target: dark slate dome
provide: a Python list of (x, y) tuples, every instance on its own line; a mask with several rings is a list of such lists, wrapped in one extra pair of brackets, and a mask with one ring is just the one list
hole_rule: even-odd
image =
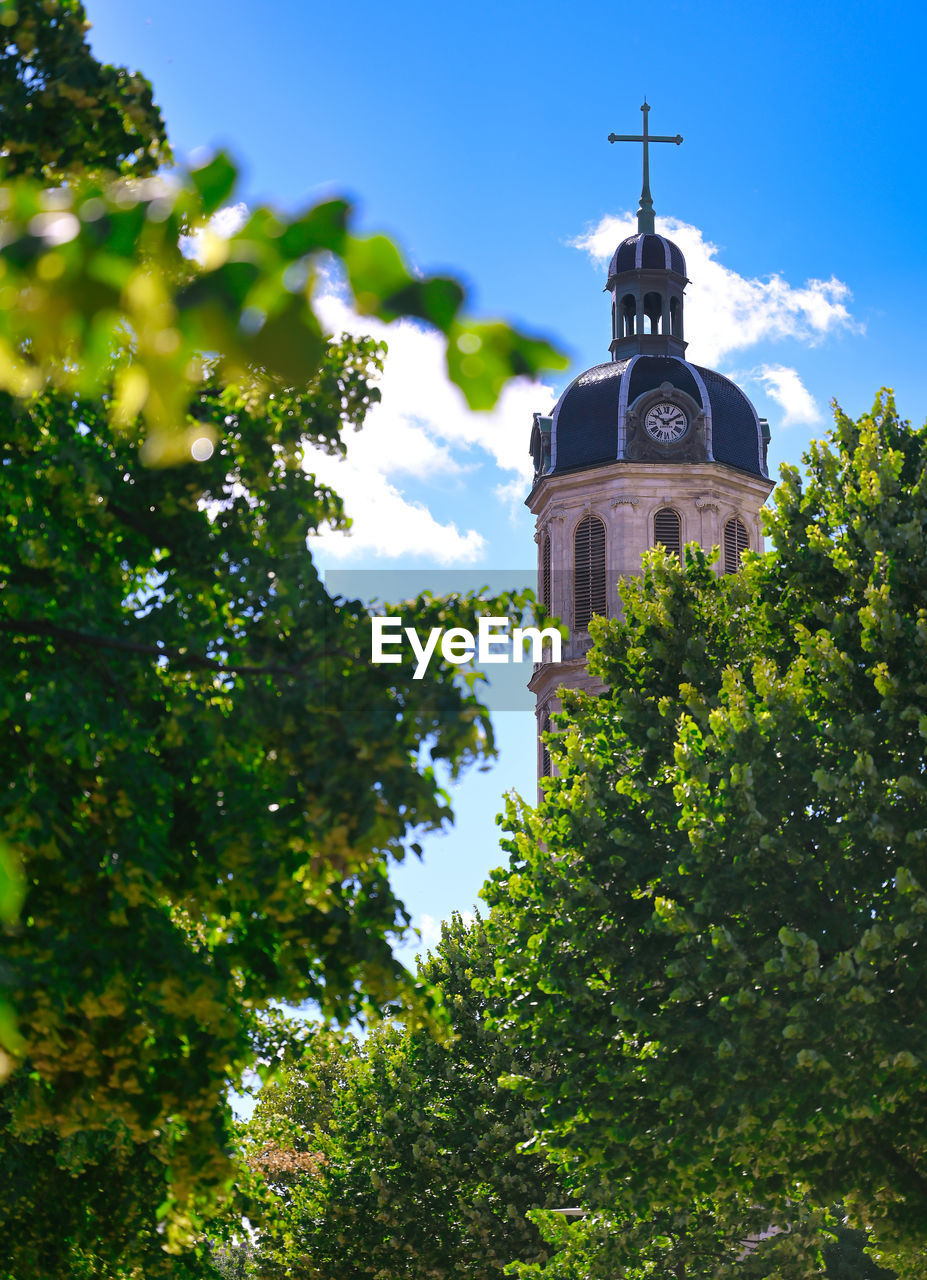
[(649, 233), (638, 234), (629, 237), (620, 244), (611, 259), (608, 270), (609, 280), (622, 273), (644, 269), (655, 269), (672, 271), (682, 276), (686, 276), (686, 263), (681, 250), (671, 241), (660, 235)]
[(674, 356), (640, 354), (594, 367), (580, 375), (566, 388), (552, 414), (550, 463), (548, 475), (624, 460), (626, 410), (641, 396), (660, 388), (667, 383), (685, 393), (704, 411), (711, 460), (766, 478), (763, 431), (754, 407), (743, 391), (721, 374)]

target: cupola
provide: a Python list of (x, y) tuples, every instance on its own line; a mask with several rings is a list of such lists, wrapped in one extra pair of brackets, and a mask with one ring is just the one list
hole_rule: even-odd
[(683, 296), (687, 281), (685, 260), (678, 246), (661, 235), (640, 232), (623, 241), (613, 255), (609, 266), (606, 289), (611, 294), (612, 336), (610, 351), (615, 362), (636, 354), (683, 356), (687, 345), (683, 335)]

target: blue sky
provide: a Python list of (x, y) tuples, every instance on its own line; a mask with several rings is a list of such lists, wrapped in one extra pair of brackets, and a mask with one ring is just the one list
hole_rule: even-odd
[[(924, 340), (926, 282), (923, 66), (927, 16), (915, 3), (721, 3), (715, 0), (630, 6), (472, 0), (467, 7), (418, 3), (315, 5), (288, 0), (85, 0), (97, 56), (142, 70), (152, 81), (180, 159), (201, 147), (227, 146), (244, 167), (240, 198), (294, 209), (337, 190), (357, 200), (361, 227), (393, 233), (423, 270), (451, 269), (469, 283), (474, 311), (501, 316), (558, 340), (574, 361), (568, 375), (543, 387), (515, 385), (492, 415), (469, 415), (443, 376), (434, 340), (409, 326), (383, 334), (392, 348), (383, 385), (384, 401), (339, 471), (323, 462), (356, 518), (354, 537), (325, 539), (317, 554), (331, 568), (449, 567), (523, 574), (535, 564), (531, 520), (524, 506), (531, 410), (547, 408), (571, 376), (608, 358), (609, 318), (602, 261), (629, 230), (640, 187), (640, 147), (607, 144), (608, 133), (638, 133), (646, 93), (652, 133), (684, 135), (682, 147), (653, 146), (650, 172), (658, 225), (680, 243), (689, 261), (686, 326), (690, 358), (736, 377), (772, 425), (771, 470), (793, 461), (826, 425), (831, 398), (855, 415), (869, 407), (880, 385), (894, 386), (902, 413), (918, 423), (927, 416)], [(509, 711), (496, 716), (503, 753), (493, 772), (472, 775), (457, 792), (458, 826), (452, 834), (427, 841), (425, 862), (401, 869), (397, 883), (426, 933), (452, 909), (470, 909), (488, 869), (500, 861), (494, 817), (507, 787), (531, 796), (534, 784), (533, 716)], [(358, 327), (333, 291), (322, 303), (331, 327)]]

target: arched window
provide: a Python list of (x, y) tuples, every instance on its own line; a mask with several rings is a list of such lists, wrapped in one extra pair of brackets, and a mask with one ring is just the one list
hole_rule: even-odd
[(724, 529), (724, 573), (736, 573), (740, 570), (742, 553), (749, 548), (749, 544), (746, 530), (743, 524), (735, 517), (727, 522)]
[(654, 544), (663, 546), (669, 551), (681, 557), (681, 522), (678, 513), (669, 507), (658, 510), (654, 517)]
[(590, 618), (595, 614), (604, 615), (606, 611), (606, 536), (604, 523), (597, 516), (587, 515), (580, 522), (576, 529), (574, 537), (574, 630), (587, 629)]
[(636, 301), (634, 295), (628, 294), (623, 297), (620, 310), (621, 320), (621, 337), (633, 336), (635, 329)]
[(543, 735), (550, 731), (550, 718), (546, 709), (541, 715), (539, 724), (540, 742), (540, 777), (546, 777), (551, 775), (551, 759), (548, 745), (543, 739)]
[(540, 585), (540, 598), (549, 613), (552, 607), (551, 574), (551, 542), (549, 533), (545, 533), (542, 538), (541, 546)]

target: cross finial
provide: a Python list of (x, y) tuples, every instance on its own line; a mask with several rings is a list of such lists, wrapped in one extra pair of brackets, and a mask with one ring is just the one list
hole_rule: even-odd
[(653, 233), (655, 229), (653, 204), (649, 181), (649, 154), (648, 143), (653, 142), (665, 142), (680, 145), (683, 140), (682, 135), (668, 136), (648, 135), (648, 116), (650, 107), (645, 100), (640, 109), (643, 114), (643, 131), (641, 136), (609, 134), (608, 142), (639, 142), (643, 144), (643, 179), (638, 216), (638, 233)]

